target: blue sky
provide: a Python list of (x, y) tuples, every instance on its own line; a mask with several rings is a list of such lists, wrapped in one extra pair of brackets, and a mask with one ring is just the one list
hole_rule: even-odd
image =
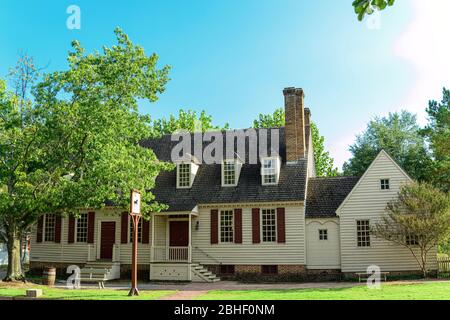
[[(398, 0), (395, 6), (382, 14), (379, 20), (357, 22), (350, 1), (323, 0), (319, 1), (293, 0), (243, 0), (94, 1), (10, 1), (2, 0), (0, 7), (0, 77), (5, 76), (9, 67), (13, 66), (20, 50), (25, 51), (49, 71), (67, 68), (66, 59), (71, 40), (77, 39), (90, 51), (114, 42), (113, 28), (120, 26), (134, 42), (144, 47), (147, 53), (157, 53), (160, 57), (160, 64), (172, 65), (171, 80), (166, 91), (155, 104), (142, 104), (141, 111), (156, 117), (167, 116), (181, 108), (207, 111), (217, 124), (229, 123), (234, 128), (248, 128), (259, 113), (268, 113), (283, 105), (282, 88), (290, 86), (303, 87), (306, 94), (306, 104), (311, 109), (313, 119), (326, 139), (327, 146), (339, 166), (349, 157), (348, 146), (371, 118), (404, 108), (419, 113), (421, 122), (425, 119), (423, 114), (428, 98), (438, 99), (443, 85), (450, 86), (450, 66), (435, 63), (447, 60), (450, 50), (444, 39), (430, 36), (430, 20), (437, 21), (436, 30), (448, 32), (448, 24), (445, 18), (446, 0), (437, 0), (431, 12), (416, 0)], [(81, 30), (66, 29), (67, 8), (72, 3), (81, 8)]]

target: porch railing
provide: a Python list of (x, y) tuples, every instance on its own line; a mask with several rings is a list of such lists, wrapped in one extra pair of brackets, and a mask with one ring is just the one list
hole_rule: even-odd
[(153, 246), (152, 249), (152, 262), (191, 262), (191, 246), (183, 247), (179, 247), (157, 246)]

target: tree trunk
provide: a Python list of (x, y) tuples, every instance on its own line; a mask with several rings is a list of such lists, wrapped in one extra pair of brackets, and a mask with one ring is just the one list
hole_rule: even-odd
[(14, 230), (10, 230), (6, 229), (8, 242), (7, 243), (8, 259), (8, 263), (7, 274), (4, 281), (24, 281), (25, 279), (22, 269), (21, 262), (21, 238), (20, 233)]
[(427, 278), (427, 252), (422, 249), (421, 256), (422, 261), (422, 265), (423, 277), (426, 278)]

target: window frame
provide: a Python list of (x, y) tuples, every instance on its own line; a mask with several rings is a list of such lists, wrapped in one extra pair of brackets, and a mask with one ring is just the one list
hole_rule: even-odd
[(328, 241), (328, 229), (318, 229), (319, 239), (319, 241)]
[[(191, 178), (192, 172), (192, 163), (191, 163), (182, 162), (177, 164), (177, 169), (176, 174), (177, 174), (176, 178), (177, 188), (180, 189), (186, 189), (191, 187), (192, 183), (192, 176)], [(187, 181), (187, 185), (181, 185), (181, 180), (182, 182), (181, 175), (181, 166), (186, 166), (188, 167), (187, 171), (188, 175)]]
[(88, 213), (81, 213), (80, 216), (82, 215), (84, 216), (85, 214), (86, 218), (86, 227), (85, 225), (86, 231), (86, 240), (84, 241), (79, 241), (78, 238), (78, 227), (79, 219), (78, 216), (75, 220), (75, 243), (87, 243), (88, 241), (88, 232), (89, 234), (88, 228), (89, 230), (88, 223), (89, 225), (88, 217)]
[[(218, 239), (220, 244), (234, 244), (235, 232), (234, 214), (234, 210), (232, 209), (223, 209), (219, 210), (218, 232)], [(231, 224), (231, 241), (223, 241), (222, 238), (222, 213), (226, 213), (224, 212), (231, 213), (231, 220), (230, 218)]]
[[(280, 161), (278, 157), (265, 157), (261, 159), (261, 181), (262, 185), (277, 185), (279, 181)], [(266, 168), (265, 165), (266, 160), (267, 161), (272, 161), (273, 165), (273, 168), (271, 167)], [(273, 176), (273, 181), (268, 182), (264, 179), (269, 176)], [(272, 173), (268, 174), (266, 174), (268, 170), (273, 170), (273, 175)]]
[[(133, 237), (132, 230), (134, 226), (133, 227), (133, 222), (130, 216), (128, 218), (128, 237), (129, 243), (133, 243)], [(139, 219), (138, 226), (138, 243), (142, 243), (143, 227), (142, 219)]]
[(385, 190), (390, 190), (390, 179), (388, 178), (384, 178), (380, 179), (380, 190), (387, 191)]
[[(372, 243), (371, 244), (370, 225), (370, 219), (359, 219), (357, 220), (356, 221), (356, 229), (355, 227), (356, 233), (356, 246), (359, 248), (367, 248), (371, 247)], [(361, 231), (357, 228), (359, 227), (358, 223), (362, 223), (363, 222), (367, 222), (367, 227), (366, 225), (365, 230)], [(359, 239), (359, 233), (361, 232), (367, 232), (366, 238), (364, 241)], [(361, 245), (364, 243), (365, 243), (365, 245)], [(367, 239), (368, 237), (368, 241)]]
[(405, 244), (408, 246), (419, 246), (418, 240), (418, 236), (413, 234), (410, 234), (405, 237)]
[[(277, 213), (275, 208), (261, 208), (260, 211), (260, 235), (261, 243), (277, 243), (278, 235), (277, 233), (278, 229), (277, 217)], [(274, 240), (269, 240), (271, 241), (264, 240), (264, 226), (263, 212), (265, 211), (273, 211), (274, 215), (274, 220), (273, 218), (274, 224), (274, 229), (273, 234)]]
[[(238, 176), (238, 162), (234, 159), (224, 159), (222, 163), (222, 187), (233, 187), (237, 186)], [(234, 167), (234, 181), (232, 184), (226, 183), (226, 170), (225, 170), (228, 163), (233, 163)]]
[[(56, 238), (56, 214), (44, 214), (43, 223), (43, 229), (42, 227), (43, 234), (43, 238), (42, 236), (43, 242), (47, 242), (51, 243), (55, 242)], [(52, 230), (53, 235), (53, 239), (51, 240), (47, 240), (47, 218), (48, 216), (52, 216), (53, 218), (53, 228), (52, 228), (48, 230)]]

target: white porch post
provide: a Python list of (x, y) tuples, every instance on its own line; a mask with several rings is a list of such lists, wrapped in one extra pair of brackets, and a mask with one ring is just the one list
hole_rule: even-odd
[(155, 232), (155, 228), (154, 228), (156, 216), (154, 213), (153, 216), (151, 218), (151, 252), (151, 262), (154, 262), (154, 248)]
[(188, 262), (191, 263), (192, 261), (191, 252), (192, 248), (191, 237), (191, 232), (192, 216), (190, 212), (189, 214), (189, 228), (188, 232), (189, 236), (188, 247)]

